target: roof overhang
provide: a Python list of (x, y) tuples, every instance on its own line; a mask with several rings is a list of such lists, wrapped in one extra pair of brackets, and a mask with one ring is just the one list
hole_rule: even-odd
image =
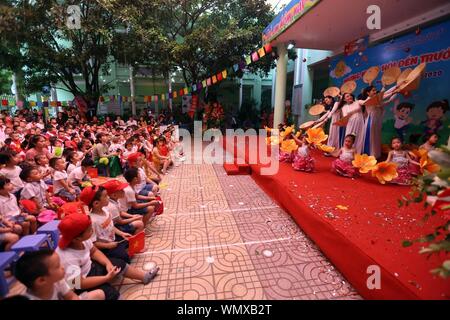
[[(377, 40), (395, 33), (404, 31), (400, 29), (410, 28), (450, 14), (450, 2), (446, 0), (361, 0), (354, 1), (345, 0), (293, 0), (281, 11), (270, 25), (264, 30), (263, 39), (264, 43), (271, 42), (274, 47), (282, 43), (286, 44), (294, 40), (297, 48), (303, 48), (335, 51), (352, 41), (369, 35), (372, 41)], [(366, 9), (372, 5), (380, 6), (381, 18), (381, 30), (369, 30), (367, 23), (369, 16)]]

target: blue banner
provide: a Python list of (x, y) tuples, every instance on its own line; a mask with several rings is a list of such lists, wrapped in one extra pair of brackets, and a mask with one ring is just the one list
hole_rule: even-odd
[(413, 69), (423, 62), (428, 63), (418, 90), (413, 91), (407, 96), (399, 95), (397, 99), (385, 107), (385, 114), (382, 139), (384, 144), (389, 144), (393, 136), (403, 135), (405, 142), (418, 145), (422, 144), (424, 138), (427, 134), (436, 133), (440, 135), (439, 144), (446, 144), (450, 133), (449, 107), (450, 93), (450, 20), (428, 28), (414, 32), (373, 47), (357, 50), (348, 56), (339, 56), (333, 59), (330, 66), (330, 76), (334, 85), (340, 87), (346, 81), (355, 81), (358, 86), (354, 94), (356, 98), (368, 84), (364, 83), (363, 78), (365, 72), (371, 67), (377, 66), (381, 69), (379, 75), (372, 83), (379, 91), (382, 87), (381, 79), (384, 71), (394, 66), (398, 66), (402, 71), (408, 68)]

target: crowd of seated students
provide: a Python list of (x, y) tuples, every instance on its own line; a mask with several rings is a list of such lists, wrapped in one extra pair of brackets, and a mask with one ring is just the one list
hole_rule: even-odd
[[(158, 275), (159, 266), (145, 271), (133, 267), (128, 253), (128, 238), (142, 232), (151, 237), (149, 227), (156, 216), (162, 213), (163, 206), (159, 186), (163, 177), (174, 163), (184, 161), (182, 142), (176, 141), (173, 133), (175, 128), (170, 125), (162, 133), (156, 120), (143, 118), (139, 121), (111, 121), (108, 117), (103, 125), (97, 118), (92, 122), (81, 121), (75, 110), (70, 110), (45, 124), (39, 114), (21, 111), (14, 117), (2, 111), (0, 122), (0, 251), (7, 251), (24, 236), (34, 234), (39, 227), (59, 217), (63, 217), (59, 224), (60, 238), (56, 250), (48, 248), (35, 252), (24, 252), (11, 269), (16, 278), (27, 287), (26, 297), (30, 299), (119, 299), (120, 293), (109, 283), (119, 275), (147, 284)], [(67, 283), (68, 270), (74, 267), (81, 269), (80, 287), (72, 291)], [(80, 202), (86, 209), (86, 214), (61, 212), (66, 204), (71, 202)], [(97, 175), (108, 178), (98, 180)]]

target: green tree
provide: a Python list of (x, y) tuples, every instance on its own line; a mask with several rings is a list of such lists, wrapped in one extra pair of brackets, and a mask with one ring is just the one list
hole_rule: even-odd
[[(263, 29), (273, 20), (273, 13), (268, 5), (264, 1), (252, 0), (99, 0), (104, 7), (119, 16), (124, 23), (130, 26), (133, 33), (140, 39), (139, 43), (131, 44), (127, 47), (128, 51), (122, 52), (122, 57), (126, 56), (141, 64), (147, 65), (166, 76), (173, 72), (180, 72), (186, 84), (196, 83), (205, 77), (219, 72), (234, 65), (242, 60), (242, 54), (249, 54), (261, 47), (261, 36)], [(249, 67), (250, 71), (268, 72), (273, 66), (271, 59), (263, 59)]]

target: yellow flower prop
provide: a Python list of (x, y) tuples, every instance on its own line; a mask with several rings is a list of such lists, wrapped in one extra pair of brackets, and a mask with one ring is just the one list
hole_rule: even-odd
[(269, 134), (272, 130), (273, 129), (266, 126), (264, 126), (264, 128)]
[(355, 155), (355, 159), (352, 162), (352, 163), (354, 167), (359, 169), (360, 174), (365, 174), (369, 172), (375, 168), (377, 164), (377, 162), (376, 158), (372, 156), (368, 156), (367, 154), (361, 155), (357, 154), (359, 155)]
[(421, 157), (420, 162), (420, 166), (422, 174), (428, 173), (432, 174), (437, 173), (441, 170), (440, 166), (432, 161), (428, 156), (429, 155), (425, 155)]
[(307, 136), (306, 141), (307, 139), (308, 143), (315, 145), (319, 145), (326, 141), (328, 137), (328, 135), (326, 135), (323, 129), (324, 128), (311, 128), (306, 132)]
[(280, 138), (277, 136), (272, 136), (267, 138), (266, 139), (266, 143), (269, 145), (273, 145), (271, 146), (278, 145), (280, 144)]
[(297, 132), (295, 136), (297, 138), (299, 138), (301, 136), (302, 132), (301, 130)]
[(281, 143), (281, 151), (286, 152), (284, 153), (289, 153), (289, 154), (297, 150), (298, 149), (298, 145), (296, 144), (295, 140), (291, 139), (290, 140), (286, 140)]
[(282, 140), (284, 140), (288, 137), (294, 132), (294, 126), (290, 126), (292, 127), (288, 127), (282, 132), (280, 132), (280, 138), (281, 136)]
[(372, 171), (372, 176), (377, 178), (380, 183), (382, 184), (386, 184), (386, 182), (389, 182), (393, 180), (398, 177), (397, 169), (397, 165), (394, 163), (385, 162), (381, 162), (375, 166)]
[(321, 144), (317, 145), (318, 149), (326, 153), (331, 153), (335, 151), (335, 148), (327, 145), (326, 145)]
[(428, 156), (428, 151), (425, 149), (416, 149), (411, 151), (411, 155), (413, 155), (418, 161), (418, 159), (422, 159), (424, 156)]

